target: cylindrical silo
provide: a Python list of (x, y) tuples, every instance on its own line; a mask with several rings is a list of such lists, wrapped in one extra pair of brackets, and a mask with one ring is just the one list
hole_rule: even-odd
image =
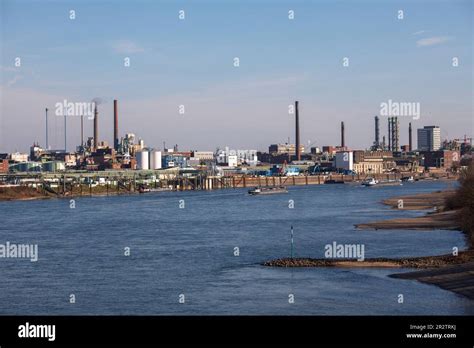
[(144, 170), (148, 170), (149, 168), (149, 151), (147, 150), (143, 150), (136, 153), (137, 167), (137, 169)]
[(149, 154), (150, 159), (149, 161), (150, 165), (150, 169), (154, 170), (157, 169), (161, 169), (161, 151), (152, 150)]

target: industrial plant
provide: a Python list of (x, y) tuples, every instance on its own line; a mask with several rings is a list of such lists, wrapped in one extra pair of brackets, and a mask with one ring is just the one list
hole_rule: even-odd
[[(253, 185), (314, 184), (333, 182), (332, 176), (340, 176), (339, 182), (362, 180), (368, 176), (379, 176), (394, 179), (413, 175), (419, 177), (453, 175), (473, 157), (472, 139), (466, 136), (460, 139), (441, 139), (440, 126), (425, 126), (417, 130), (417, 146), (414, 150), (412, 123), (405, 129), (408, 136), (408, 144), (400, 145), (400, 122), (398, 117), (374, 117), (374, 139), (372, 145), (366, 149), (354, 149), (349, 146), (350, 136), (346, 137), (347, 128), (344, 121), (340, 122), (340, 145), (312, 146), (307, 150), (300, 142), (300, 118), (299, 101), (294, 102), (294, 142), (270, 144), (267, 152), (250, 149), (231, 149), (227, 147), (213, 151), (207, 150), (192, 150), (180, 151), (177, 144), (170, 148), (158, 149), (147, 147), (144, 140), (131, 133), (119, 134), (119, 111), (118, 100), (114, 100), (111, 121), (113, 125), (113, 147), (101, 139), (99, 123), (106, 124), (108, 117), (100, 114), (99, 103), (93, 105), (93, 134), (84, 139), (84, 115), (81, 115), (81, 142), (74, 152), (67, 152), (67, 116), (64, 114), (64, 149), (49, 149), (48, 108), (45, 109), (45, 148), (35, 142), (30, 148), (30, 153), (0, 153), (0, 182), (4, 185), (28, 185), (41, 188), (47, 188), (56, 193), (60, 187), (63, 193), (71, 192), (74, 185), (102, 186), (111, 184), (120, 193), (120, 187), (133, 191), (151, 187), (173, 189), (207, 189), (231, 187), (245, 187)], [(387, 134), (381, 136), (381, 125), (386, 120)]]

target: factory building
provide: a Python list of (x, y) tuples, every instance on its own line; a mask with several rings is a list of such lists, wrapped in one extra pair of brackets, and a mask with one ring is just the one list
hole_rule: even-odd
[(48, 151), (47, 150), (40, 147), (39, 144), (35, 143), (30, 147), (30, 158), (32, 161), (36, 161), (41, 159), (42, 156), (47, 155)]
[(214, 159), (214, 153), (211, 151), (193, 151), (192, 156), (193, 157), (199, 160), (204, 161), (209, 161)]
[(9, 171), (9, 163), (7, 159), (1, 159), (0, 162), (0, 173), (5, 173)]
[(10, 154), (10, 159), (12, 162), (16, 162), (18, 163), (23, 162), (27, 162), (29, 158), (28, 154), (24, 153), (21, 153), (18, 152)]
[(337, 147), (333, 146), (323, 146), (322, 148), (322, 152), (328, 154), (330, 156), (334, 156), (337, 151)]
[[(269, 146), (269, 153), (272, 155), (286, 155), (295, 156), (296, 154), (296, 145), (294, 144), (284, 143), (286, 144), (273, 144)], [(304, 153), (304, 145), (300, 145), (300, 153)]]
[(357, 150), (355, 151), (354, 152), (354, 162), (357, 163), (362, 162), (366, 160), (378, 159), (387, 160), (391, 160), (393, 157), (393, 153), (390, 151), (371, 151)]
[(245, 164), (253, 166), (257, 165), (258, 161), (257, 150), (233, 150), (226, 147), (224, 148), (226, 149), (218, 151), (216, 159), (216, 162), (223, 165), (226, 164), (230, 166), (236, 166), (240, 165)]
[(238, 166), (238, 159), (237, 155), (229, 155), (227, 165), (232, 168)]
[(401, 151), (404, 152), (410, 152), (410, 145), (402, 145), (401, 147)]
[(186, 168), (187, 166), (187, 157), (182, 154), (176, 153), (166, 153), (162, 158), (162, 168)]
[(340, 152), (336, 152), (334, 159), (334, 167), (338, 169), (347, 170), (351, 170), (351, 172), (354, 168), (353, 157), (353, 152), (351, 151), (338, 151)]
[(236, 153), (238, 164), (245, 164), (253, 166), (257, 165), (258, 161), (257, 150), (237, 150), (237, 153)]
[(362, 174), (379, 174), (384, 173), (385, 169), (384, 168), (384, 164), (382, 160), (369, 160), (371, 161), (367, 161), (354, 164), (353, 170), (357, 173)]
[(359, 150), (354, 152), (354, 161), (353, 170), (360, 174), (366, 173), (377, 174), (383, 173), (392, 170), (396, 165), (393, 159), (393, 155), (391, 151), (365, 151)]
[(42, 169), (42, 164), (39, 162), (19, 162), (21, 163), (16, 163), (9, 166), (9, 171), (12, 172), (40, 172)]
[(419, 153), (423, 156), (422, 166), (423, 164), (425, 168), (443, 168), (450, 169), (454, 164), (459, 162), (461, 157), (459, 151), (449, 150), (440, 150), (438, 151), (428, 151)]
[(66, 168), (65, 163), (61, 161), (50, 161), (42, 164), (42, 167), (43, 171), (51, 172), (55, 172), (64, 171)]

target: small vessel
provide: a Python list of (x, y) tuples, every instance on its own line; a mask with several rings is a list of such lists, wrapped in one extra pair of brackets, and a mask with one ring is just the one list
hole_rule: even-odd
[(156, 188), (149, 188), (144, 186), (140, 186), (138, 192), (139, 190), (139, 193), (159, 192), (170, 191), (172, 191), (172, 188), (168, 187)]
[(378, 184), (378, 182), (375, 178), (371, 177), (372, 178), (368, 178), (362, 181), (362, 185), (365, 186), (373, 186), (377, 184)]
[(278, 187), (256, 187), (253, 189), (248, 191), (249, 194), (252, 195), (264, 195), (271, 194), (284, 193), (288, 193), (288, 191), (285, 186), (282, 186)]
[(138, 193), (145, 193), (150, 192), (150, 188), (144, 187), (145, 186), (140, 186), (138, 191), (140, 192)]
[(402, 177), (401, 180), (403, 182), (413, 182), (414, 180), (413, 176), (404, 176), (406, 177)]

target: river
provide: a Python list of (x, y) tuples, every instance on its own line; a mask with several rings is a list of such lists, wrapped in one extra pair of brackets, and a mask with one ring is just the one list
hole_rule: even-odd
[[(29, 315), (131, 314), (136, 315), (266, 314), (277, 315), (474, 315), (474, 302), (440, 288), (415, 281), (389, 278), (389, 274), (406, 271), (397, 269), (273, 268), (261, 266), (261, 262), (290, 255), (290, 226), (294, 226), (294, 252), (296, 257), (324, 257), (324, 246), (333, 242), (364, 244), (365, 257), (397, 257), (432, 255), (450, 253), (453, 247), (466, 248), (464, 236), (458, 231), (363, 231), (354, 229), (354, 224), (381, 219), (419, 215), (423, 212), (393, 210), (381, 204), (380, 200), (394, 196), (433, 191), (446, 188), (448, 183), (441, 181), (407, 183), (402, 186), (366, 187), (351, 185), (322, 185), (289, 187), (289, 194), (261, 196), (248, 196), (245, 189), (151, 193), (131, 196), (85, 197), (75, 199), (75, 209), (67, 199), (0, 202), (0, 243), (37, 244), (39, 256), (36, 263), (28, 259), (0, 258), (0, 314)], [(403, 303), (399, 303), (399, 295), (403, 295)]]

